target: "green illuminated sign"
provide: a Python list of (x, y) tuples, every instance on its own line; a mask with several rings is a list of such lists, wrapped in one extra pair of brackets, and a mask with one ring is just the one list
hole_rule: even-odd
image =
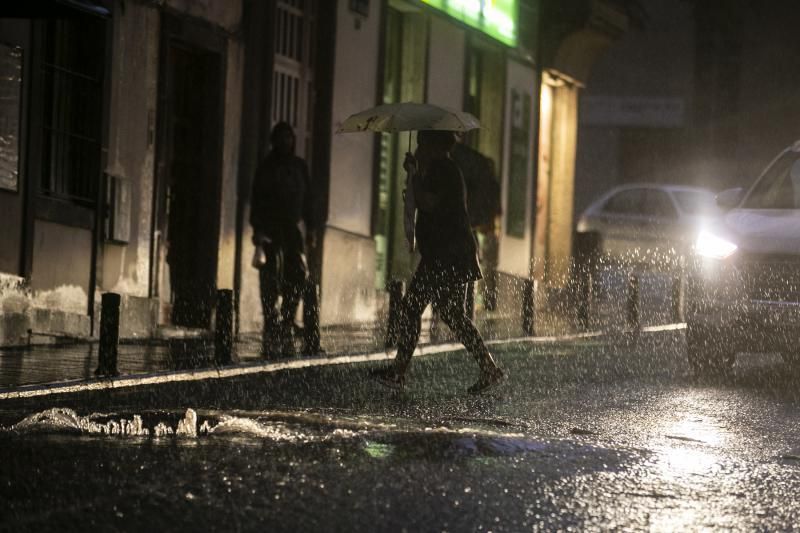
[(422, 2), (444, 12), (450, 16), (510, 46), (516, 46), (517, 40), (517, 0), (422, 0)]

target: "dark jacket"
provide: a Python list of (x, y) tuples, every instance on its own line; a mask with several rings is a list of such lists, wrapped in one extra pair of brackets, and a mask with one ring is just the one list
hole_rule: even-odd
[(308, 230), (313, 230), (316, 226), (314, 221), (310, 177), (305, 160), (293, 155), (282, 157), (271, 151), (258, 166), (253, 183), (250, 220), (254, 233), (254, 240), (259, 235), (265, 237), (278, 246), (303, 246), (298, 225), (301, 220), (305, 223)]
[(455, 163), (450, 158), (440, 158), (432, 161), (424, 174), (414, 178), (419, 181), (414, 190), (422, 192), (433, 201), (429, 204), (420, 198), (417, 199), (418, 212), (416, 226), (416, 234), (422, 261), (445, 273), (443, 281), (463, 283), (482, 278), (477, 258), (477, 246), (471, 229), (466, 206), (466, 192), (463, 177)]

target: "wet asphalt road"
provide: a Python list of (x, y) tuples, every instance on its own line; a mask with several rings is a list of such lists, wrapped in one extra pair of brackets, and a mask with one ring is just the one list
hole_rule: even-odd
[[(47, 414), (0, 435), (0, 528), (11, 531), (79, 530), (118, 531), (164, 530), (375, 531), (459, 531), (604, 530), (681, 531), (704, 530), (783, 531), (800, 529), (800, 374), (772, 355), (739, 356), (733, 375), (704, 381), (693, 378), (683, 357), (683, 331), (670, 331), (640, 336), (495, 348), (496, 356), (512, 377), (500, 390), (477, 398), (463, 392), (476, 376), (474, 364), (464, 352), (415, 359), (406, 392), (386, 391), (364, 377), (373, 364), (318, 367), (243, 378), (224, 384), (194, 384), (155, 393), (143, 391), (61, 400), (76, 413)], [(138, 414), (150, 436), (127, 436), (92, 433), (108, 421), (131, 420)], [(197, 413), (198, 436), (153, 436), (157, 422), (176, 429), (189, 407)], [(0, 420), (5, 427), (43, 409), (0, 408)]]

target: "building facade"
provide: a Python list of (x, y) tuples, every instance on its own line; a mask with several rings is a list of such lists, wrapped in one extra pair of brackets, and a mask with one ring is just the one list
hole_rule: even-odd
[(121, 336), (147, 337), (155, 334), (159, 325), (209, 326), (213, 287), (233, 287), (236, 202), (244, 51), (241, 32), (242, 2), (195, 2), (180, 0), (161, 1), (59, 1), (37, 18), (0, 20), (5, 68), (14, 73), (14, 87), (5, 87), (16, 98), (6, 101), (6, 174), (0, 195), (2, 226), (14, 230), (2, 233), (2, 340), (9, 345), (56, 336), (87, 337), (96, 332), (100, 293), (110, 291), (122, 294)]
[(573, 10), (563, 10), (564, 2), (523, 0), (449, 2), (442, 0), (225, 0), (55, 0), (60, 16), (0, 20), (4, 115), (0, 161), (0, 226), (10, 229), (0, 234), (0, 341), (9, 345), (57, 336), (86, 337), (96, 334), (100, 294), (110, 291), (122, 294), (121, 336), (129, 338), (167, 335), (174, 330), (203, 332), (213, 327), (216, 290), (234, 290), (239, 334), (258, 333), (262, 324), (257, 273), (249, 264), (253, 251), (249, 223), (250, 189), (257, 162), (268, 152), (270, 128), (281, 119), (290, 122), (297, 133), (298, 151), (310, 164), (318, 218), (325, 221), (324, 239), (308, 254), (312, 274), (320, 286), (322, 324), (374, 323), (386, 315), (389, 280), (408, 280), (415, 260), (403, 247), (400, 218), (404, 177), (399, 165), (409, 144), (409, 135), (336, 134), (337, 126), (351, 114), (385, 102), (424, 101), (473, 112), (483, 125), (468, 141), (493, 162), (501, 184), (502, 208), (497, 255), (497, 317), (519, 325), (533, 279), (558, 287), (563, 277), (557, 260), (569, 252), (570, 233), (560, 219), (571, 218), (578, 94), (595, 54), (624, 30), (625, 19), (609, 0), (575, 0)]

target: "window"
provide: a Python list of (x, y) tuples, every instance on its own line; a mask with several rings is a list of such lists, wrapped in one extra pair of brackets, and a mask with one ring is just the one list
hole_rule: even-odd
[(304, 0), (282, 0), (276, 3), (275, 48), (275, 60), (272, 93), (272, 124), (282, 121), (288, 122), (295, 131), (297, 154), (307, 160), (311, 160), (311, 134), (313, 127), (313, 82), (314, 62), (312, 42), (315, 25), (314, 15), (316, 3)]
[[(374, 203), (374, 235), (376, 247), (376, 267), (375, 288), (385, 290), (387, 281), (409, 277), (413, 270), (413, 256), (405, 252), (403, 193), (406, 175), (402, 167), (403, 155), (409, 148), (413, 149), (410, 131), (400, 134), (380, 134), (379, 168), (375, 176)], [(383, 53), (383, 103), (392, 103), (408, 101), (424, 102), (427, 71), (428, 29), (429, 25), (425, 14), (398, 9), (392, 0), (387, 9), (384, 29), (385, 33), (385, 43)]]
[(644, 210), (644, 214), (661, 218), (677, 218), (677, 211), (672, 201), (669, 196), (665, 191), (656, 189), (648, 189), (646, 192), (646, 200)]
[(800, 155), (792, 152), (785, 155), (772, 165), (758, 182), (746, 202), (745, 207), (759, 209), (800, 209)]
[(44, 43), (44, 56), (42, 66), (44, 87), (43, 148), (41, 192), (46, 195), (86, 205), (92, 205), (96, 200), (100, 175), (104, 64), (105, 58), (105, 20), (98, 17), (82, 15), (59, 19), (50, 19), (45, 22)]
[(631, 215), (639, 215), (643, 214), (644, 190), (640, 189), (629, 189), (617, 193), (609, 199), (603, 207), (603, 211), (609, 213)]
[(715, 195), (709, 192), (693, 191), (671, 191), (678, 204), (681, 211), (689, 215), (713, 214), (718, 211), (715, 201)]

